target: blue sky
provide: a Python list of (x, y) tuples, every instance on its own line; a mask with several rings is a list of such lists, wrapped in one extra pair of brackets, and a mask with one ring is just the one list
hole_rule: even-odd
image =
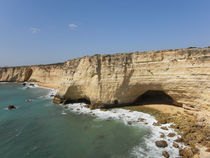
[(210, 0), (0, 0), (0, 66), (43, 64), (60, 62), (77, 57), (81, 57), (87, 55), (139, 51), (154, 50), (176, 48), (183, 48), (192, 46), (203, 47), (210, 45)]

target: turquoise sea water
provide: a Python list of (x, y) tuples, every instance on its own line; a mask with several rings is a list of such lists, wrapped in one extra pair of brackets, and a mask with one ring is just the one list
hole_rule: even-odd
[[(78, 114), (64, 109), (61, 105), (53, 104), (52, 99), (46, 97), (50, 92), (50, 90), (41, 88), (23, 88), (22, 84), (12, 83), (1, 83), (0, 86), (0, 158), (110, 158), (118, 158), (139, 157), (133, 151), (135, 147), (147, 148), (143, 138), (151, 131), (148, 129), (125, 125), (122, 121), (109, 119), (109, 120), (98, 119), (97, 117), (86, 114)], [(15, 110), (7, 110), (8, 105), (13, 104), (18, 108)], [(24, 102), (28, 99), (32, 99), (32, 102)], [(146, 157), (147, 153), (142, 153)]]

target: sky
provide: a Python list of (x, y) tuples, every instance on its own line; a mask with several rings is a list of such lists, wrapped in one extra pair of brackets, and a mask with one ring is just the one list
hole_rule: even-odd
[(0, 0), (0, 66), (32, 65), (35, 64), (45, 64), (61, 62), (78, 57), (97, 54), (108, 54), (124, 52), (144, 51), (155, 50), (181, 48), (186, 48), (191, 46), (200, 47), (205, 47), (210, 45), (210, 0)]

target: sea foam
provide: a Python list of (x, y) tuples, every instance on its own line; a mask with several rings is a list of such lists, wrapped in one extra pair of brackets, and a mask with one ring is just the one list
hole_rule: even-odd
[[(168, 128), (168, 130), (165, 130), (161, 129), (161, 126), (155, 126), (152, 124), (157, 122), (157, 121), (154, 117), (148, 114), (142, 112), (132, 111), (124, 109), (120, 109), (120, 108), (104, 111), (100, 110), (101, 109), (89, 110), (91, 109), (85, 107), (85, 104), (79, 103), (75, 103), (77, 104), (71, 104), (65, 105), (67, 109), (78, 114), (87, 114), (95, 116), (98, 119), (108, 120), (107, 119), (119, 120), (123, 121), (126, 125), (139, 127), (140, 128), (149, 128), (152, 132), (146, 136), (145, 137), (146, 148), (142, 148), (140, 145), (134, 147), (131, 153), (132, 156), (141, 158), (144, 157), (149, 157), (147, 158), (156, 157), (162, 157), (162, 153), (163, 151), (167, 151), (169, 153), (170, 157), (177, 157), (179, 156), (179, 152), (178, 148), (174, 148), (173, 145), (173, 141), (179, 137), (177, 133), (171, 128), (169, 126), (172, 124), (170, 123), (162, 125)], [(167, 142), (168, 146), (165, 148), (160, 148), (155, 145), (155, 141), (159, 141), (157, 140), (164, 140)], [(167, 137), (168, 133), (174, 133), (177, 135), (173, 137)], [(161, 133), (166, 135), (166, 136), (165, 138), (160, 138)], [(176, 143), (180, 145), (179, 146), (183, 147), (185, 146), (181, 143)]]

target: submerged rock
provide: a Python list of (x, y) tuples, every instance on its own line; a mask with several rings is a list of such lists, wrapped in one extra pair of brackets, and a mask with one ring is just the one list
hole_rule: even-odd
[(164, 148), (168, 146), (167, 142), (163, 140), (159, 140), (161, 141), (156, 141), (155, 143), (157, 147)]
[[(64, 106), (65, 109), (68, 109), (68, 106)], [(72, 110), (74, 109), (69, 109)]]
[(143, 118), (138, 118), (138, 121), (142, 122), (146, 120)]
[(10, 110), (15, 109), (17, 108), (15, 106), (11, 104), (11, 105), (8, 106), (9, 111)]
[(25, 102), (32, 102), (32, 100), (30, 99), (26, 99)]
[(126, 122), (129, 124), (127, 125), (132, 125), (132, 122), (130, 121)]

